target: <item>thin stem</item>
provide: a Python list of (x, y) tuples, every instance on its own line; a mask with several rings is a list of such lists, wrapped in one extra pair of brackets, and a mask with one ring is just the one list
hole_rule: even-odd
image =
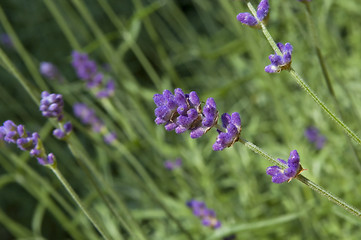
[(344, 129), (349, 136), (355, 141), (359, 144), (361, 145), (361, 139), (344, 123), (337, 117), (331, 111), (316, 95), (307, 84), (300, 76), (295, 70), (291, 69), (289, 72), (294, 78), (301, 87), (311, 96), (314, 100), (330, 117), (333, 120)]
[[(339, 126), (343, 128), (346, 133), (355, 141), (359, 144), (361, 145), (361, 139), (344, 123), (337, 117), (336, 116), (316, 95), (307, 84), (295, 70), (291, 68), (289, 71), (293, 78), (295, 78), (297, 82), (314, 100)], [(267, 40), (274, 50), (278, 55), (282, 55), (275, 42), (263, 23), (259, 21), (259, 23), (261, 26), (264, 34)], [(257, 18), (257, 16), (256, 12), (254, 8), (250, 2), (247, 2), (247, 5), (250, 10), (255, 17)]]
[(76, 193), (61, 173), (56, 166), (50, 165), (49, 166), (49, 167), (53, 172), (61, 183), (62, 183), (64, 187), (76, 203), (90, 221), (93, 225), (98, 231), (102, 236), (105, 240), (109, 239), (105, 234), (104, 232), (97, 222), (91, 215), (85, 207), (80, 199)]
[[(343, 208), (347, 211), (359, 217), (361, 217), (361, 211), (358, 209), (348, 204), (341, 199), (335, 196), (320, 186), (300, 174), (295, 178), (306, 185), (316, 192), (324, 196), (330, 201), (338, 205)], [(239, 139), (239, 141), (251, 150), (265, 158), (274, 164), (284, 168), (286, 166), (279, 162), (274, 158), (260, 148), (244, 139)]]
[[(342, 121), (344, 119), (339, 102), (336, 96), (332, 83), (327, 67), (326, 62), (322, 54), (320, 46), (320, 42), (316, 29), (315, 24), (312, 18), (312, 14), (310, 6), (311, 5), (307, 2), (303, 2), (305, 3), (306, 13), (307, 18), (309, 27), (309, 33), (312, 39), (311, 43), (313, 43), (318, 60), (321, 67), (322, 73), (326, 82), (327, 87), (330, 94), (333, 99), (334, 102), (336, 107), (336, 110)], [(347, 136), (346, 137), (347, 141), (351, 148), (355, 157), (356, 163), (356, 164), (361, 171), (361, 162), (356, 150), (355, 147)]]

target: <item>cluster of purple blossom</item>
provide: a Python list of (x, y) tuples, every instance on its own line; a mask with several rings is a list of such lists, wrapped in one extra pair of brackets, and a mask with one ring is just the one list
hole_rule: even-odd
[(53, 132), (53, 134), (56, 138), (61, 139), (65, 139), (70, 134), (72, 130), (72, 126), (71, 122), (67, 122), (63, 125), (63, 120), (64, 116), (63, 111), (64, 103), (63, 98), (61, 94), (49, 93), (47, 91), (43, 91), (41, 95), (40, 107), (39, 108), (42, 113), (43, 116), (49, 118), (56, 118), (60, 125), (60, 127), (55, 129)]
[(326, 137), (322, 135), (316, 127), (312, 127), (312, 126), (306, 129), (304, 133), (305, 136), (310, 142), (314, 144), (317, 150), (319, 150), (323, 148), (326, 141)]
[(4, 46), (8, 48), (13, 48), (14, 46), (13, 42), (11, 38), (8, 34), (4, 33), (1, 33), (0, 36), (0, 43)]
[(155, 94), (153, 99), (157, 107), (155, 110), (155, 123), (159, 125), (164, 124), (166, 130), (169, 131), (175, 130), (178, 135), (190, 129), (190, 134), (191, 138), (199, 138), (209, 131), (212, 127), (217, 126), (219, 133), (216, 142), (213, 146), (214, 151), (219, 151), (231, 146), (238, 140), (241, 132), (241, 121), (239, 113), (232, 113), (232, 116), (226, 113), (221, 116), (223, 128), (217, 125), (218, 117), (218, 113), (215, 102), (213, 98), (208, 98), (203, 109), (197, 93), (193, 91), (186, 95), (180, 88), (174, 89), (174, 95), (168, 90), (164, 90), (162, 94)]
[(109, 97), (113, 95), (115, 90), (115, 84), (114, 80), (110, 79), (105, 83), (105, 77), (103, 73), (99, 71), (96, 62), (90, 59), (86, 53), (81, 53), (73, 50), (72, 57), (72, 65), (76, 71), (79, 78), (87, 82), (87, 87), (91, 89), (95, 88), (97, 89), (96, 96), (99, 98), (104, 98)]
[[(287, 43), (283, 45), (282, 43), (278, 43), (277, 46), (282, 54), (281, 56), (276, 53), (269, 56), (269, 60), (271, 61), (271, 64), (265, 67), (265, 72), (270, 73), (278, 73), (284, 70), (291, 70), (291, 58), (293, 48), (291, 44)], [(258, 27), (259, 29), (260, 24), (263, 20), (267, 19), (269, 12), (269, 4), (268, 0), (261, 0), (257, 8), (257, 18), (250, 13), (247, 12), (243, 13), (239, 13), (237, 16), (237, 20), (246, 25), (253, 27)]]
[(26, 132), (23, 125), (16, 125), (12, 120), (8, 120), (3, 123), (3, 126), (0, 126), (0, 140), (3, 140), (8, 143), (15, 143), (21, 150), (29, 152), (31, 156), (36, 157), (40, 165), (51, 165), (55, 163), (55, 157), (53, 153), (46, 154), (44, 147), (38, 133), (34, 132), (35, 133), (30, 133)]
[(279, 184), (285, 182), (289, 182), (294, 178), (296, 177), (304, 170), (300, 164), (300, 158), (298, 152), (295, 150), (291, 150), (289, 158), (287, 162), (286, 161), (281, 159), (276, 159), (282, 164), (287, 166), (287, 168), (283, 169), (281, 167), (277, 166), (272, 166), (267, 168), (266, 172), (267, 174), (272, 176), (272, 182)]
[(194, 215), (200, 218), (204, 226), (210, 227), (214, 229), (217, 229), (221, 227), (221, 223), (216, 217), (214, 210), (207, 208), (206, 204), (203, 202), (195, 200), (191, 200), (186, 203), (188, 207), (192, 209)]

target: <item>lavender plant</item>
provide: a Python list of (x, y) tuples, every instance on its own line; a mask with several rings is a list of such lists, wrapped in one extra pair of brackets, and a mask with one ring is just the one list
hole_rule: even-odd
[[(0, 114), (3, 118), (0, 133), (0, 236), (5, 239), (175, 239), (267, 239), (271, 237), (277, 239), (359, 239), (359, 191), (361, 164), (359, 157), (359, 124), (361, 113), (358, 108), (360, 85), (357, 79), (360, 65), (357, 17), (359, 8), (356, 1), (271, 1), (267, 0), (249, 1), (149, 1), (142, 0), (122, 1), (35, 1), (30, 8), (19, 1), (0, 2), (0, 29), (11, 41), (11, 48), (0, 42)], [(23, 126), (14, 123), (24, 123), (27, 129), (36, 129), (36, 133), (27, 132)]]

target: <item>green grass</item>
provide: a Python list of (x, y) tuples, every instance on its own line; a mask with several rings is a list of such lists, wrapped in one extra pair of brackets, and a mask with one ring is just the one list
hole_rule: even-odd
[[(242, 1), (152, 1), (146, 0), (50, 1), (8, 1), (0, 2), (0, 31), (10, 34), (15, 44), (14, 48), (0, 47), (0, 122), (10, 119), (32, 132), (37, 131), (43, 139), (46, 150), (56, 155), (59, 169), (103, 228), (110, 239), (167, 239), (171, 240), (194, 239), (220, 239), (233, 233), (240, 239), (361, 239), (360, 220), (295, 180), (280, 185), (273, 184), (265, 172), (270, 163), (238, 142), (231, 148), (216, 153), (211, 149), (218, 133), (211, 131), (198, 140), (190, 139), (188, 133), (178, 135), (154, 124), (153, 95), (167, 89), (182, 88), (185, 92), (196, 91), (204, 102), (209, 96), (214, 98), (220, 113), (238, 111), (242, 118), (242, 137), (254, 143), (275, 158), (287, 159), (290, 151), (298, 149), (305, 176), (355, 207), (360, 208), (360, 162), (354, 155), (346, 135), (297, 84), (287, 71), (271, 75), (264, 72), (264, 67), (269, 64), (268, 56), (274, 52), (260, 31), (240, 24), (236, 19), (238, 12), (250, 11)], [(36, 160), (12, 145), (0, 143), (0, 239), (101, 239), (99, 235), (85, 216), (69, 196), (52, 172), (38, 164)], [(359, 22), (361, 6), (355, 1), (312, 1), (311, 7), (320, 45), (344, 121), (356, 134), (360, 136), (361, 102)], [(327, 89), (309, 32), (304, 4), (295, 1), (271, 1), (270, 18), (267, 27), (276, 42), (289, 42), (293, 45), (292, 66), (328, 106), (337, 114), (337, 107)], [(107, 102), (97, 100), (71, 68), (71, 53), (73, 49), (86, 52), (99, 64), (108, 63), (117, 86), (116, 95)], [(55, 123), (44, 118), (38, 108), (40, 93), (45, 90), (62, 94), (65, 101), (66, 118), (71, 120), (75, 129), (71, 139), (72, 149), (52, 136)], [(110, 146), (105, 144), (100, 134), (81, 124), (73, 115), (72, 104), (82, 101), (94, 108), (109, 130), (117, 132), (119, 143)], [(215, 210), (223, 226), (216, 231), (203, 226), (184, 203), (192, 198), (206, 202), (207, 206)], [(66, 79), (63, 84), (43, 78), (38, 69), (41, 61), (49, 61), (55, 63)], [(327, 139), (325, 147), (318, 152), (304, 137), (304, 129), (310, 125), (316, 126)], [(164, 160), (182, 158), (183, 166), (175, 171), (167, 171), (163, 166)], [(360, 145), (352, 143), (361, 157)]]

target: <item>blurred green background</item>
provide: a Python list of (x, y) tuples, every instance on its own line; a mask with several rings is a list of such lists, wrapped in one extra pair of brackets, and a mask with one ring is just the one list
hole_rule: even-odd
[[(265, 172), (270, 163), (239, 144), (220, 152), (211, 151), (217, 135), (216, 131), (211, 131), (198, 140), (190, 139), (188, 133), (177, 135), (154, 123), (154, 110), (153, 95), (167, 89), (182, 88), (185, 92), (196, 91), (202, 100), (213, 97), (220, 113), (238, 111), (242, 118), (242, 137), (254, 143), (276, 158), (287, 159), (291, 150), (298, 149), (303, 167), (308, 169), (304, 175), (354, 206), (360, 208), (360, 164), (342, 130), (324, 114), (314, 102), (296, 83), (287, 72), (271, 75), (264, 72), (264, 67), (269, 64), (268, 56), (274, 52), (260, 31), (243, 25), (236, 20), (237, 13), (248, 11), (245, 2), (234, 0), (203, 1), (189, 0), (97, 0), (46, 0), (42, 1), (4, 0), (0, 2), (0, 32), (9, 34), (14, 46), (0, 45), (3, 54), (0, 60), (0, 122), (10, 119), (19, 124), (24, 124), (28, 131), (40, 133), (47, 151), (56, 154), (59, 168), (96, 217), (105, 227), (112, 239), (137, 239), (138, 235), (151, 239), (221, 239), (234, 233), (238, 239), (361, 239), (360, 220), (295, 180), (281, 185), (273, 184)], [(96, 239), (100, 238), (51, 172), (14, 146), (0, 143), (0, 239)], [(360, 135), (361, 70), (360, 65), (361, 8), (357, 1), (325, 1), (311, 1), (313, 17), (320, 40), (320, 44), (346, 124)], [(330, 107), (336, 112), (334, 102), (327, 89), (314, 49), (314, 41), (310, 36), (304, 5), (296, 0), (280, 1), (272, 0), (268, 28), (276, 42), (291, 43), (293, 47), (292, 66)], [(113, 215), (95, 189), (86, 173), (64, 143), (52, 137), (53, 123), (43, 117), (31, 95), (38, 96), (44, 90), (64, 94), (66, 116), (75, 126), (74, 135), (82, 145), (76, 147), (92, 166), (87, 167), (126, 224)], [(71, 53), (74, 49), (85, 52), (101, 66), (109, 63), (110, 73), (117, 85), (116, 94), (111, 100), (115, 108), (109, 108), (104, 101), (97, 100), (77, 77), (71, 65)], [(116, 131), (121, 145), (109, 146), (104, 143), (101, 135), (93, 132), (73, 117), (72, 106), (75, 102), (84, 102), (93, 107), (110, 131)], [(204, 227), (184, 204), (192, 198), (206, 202), (207, 206), (215, 210), (223, 226), (217, 230)], [(66, 79), (64, 83), (45, 79), (39, 74), (39, 64), (43, 61), (53, 62)], [(316, 126), (327, 139), (324, 149), (318, 150), (304, 137), (304, 130), (309, 126)], [(179, 157), (184, 161), (182, 167), (172, 172), (164, 168), (164, 161)], [(149, 179), (130, 163), (139, 162)], [(26, 81), (30, 87), (30, 92), (24, 88), (19, 79)], [(355, 145), (357, 155), (361, 156), (361, 146)], [(255, 7), (259, 1), (252, 1)]]

